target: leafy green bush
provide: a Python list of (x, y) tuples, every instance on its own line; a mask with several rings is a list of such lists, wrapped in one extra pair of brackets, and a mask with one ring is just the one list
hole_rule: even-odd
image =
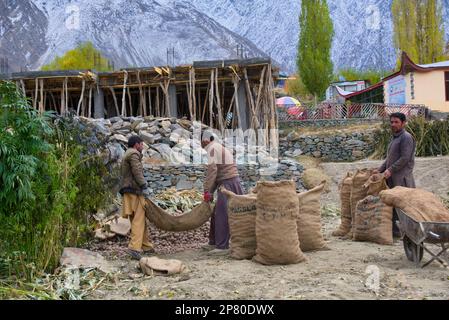
[(30, 107), (27, 100), (17, 91), (14, 83), (0, 83), (0, 247), (0, 276), (31, 280), (36, 274), (54, 271), (64, 246), (77, 246), (83, 243), (91, 236), (92, 226), (91, 215), (106, 204), (110, 194), (110, 187), (103, 181), (109, 172), (103, 163), (94, 152), (100, 145), (93, 145), (91, 140), (87, 139), (80, 124), (72, 118), (60, 118), (50, 113), (41, 114)]
[[(416, 140), (417, 145), (416, 156), (421, 157), (428, 157), (449, 155), (449, 119), (442, 121), (427, 121), (423, 118), (412, 118), (407, 125), (406, 130), (411, 133)], [(391, 140), (392, 135), (389, 123), (384, 123), (381, 130), (378, 133), (376, 138), (377, 146), (375, 153), (373, 157), (378, 159), (382, 159), (386, 157), (389, 143)]]

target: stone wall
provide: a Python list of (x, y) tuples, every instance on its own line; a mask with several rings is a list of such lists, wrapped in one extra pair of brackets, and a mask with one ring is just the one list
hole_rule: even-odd
[(279, 122), (279, 129), (296, 128), (306, 128), (304, 127), (313, 128), (320, 128), (339, 127), (343, 127), (352, 125), (373, 124), (378, 124), (382, 123), (382, 120), (374, 119), (341, 119), (337, 120), (315, 120), (295, 121), (291, 121)]
[[(183, 190), (196, 189), (202, 192), (205, 175), (206, 166), (202, 165), (178, 165), (176, 166), (144, 165), (145, 177), (152, 193), (159, 193), (169, 188), (175, 188), (178, 190)], [(255, 187), (256, 183), (263, 180), (267, 181), (294, 180), (297, 184), (298, 190), (304, 190), (301, 177), (304, 170), (300, 164), (291, 160), (281, 160), (276, 173), (267, 175), (263, 174), (264, 169), (261, 170), (260, 166), (252, 165), (245, 165), (239, 166), (240, 177), (245, 191)]]
[(294, 132), (289, 134), (287, 137), (281, 138), (280, 145), (280, 149), (281, 157), (295, 157), (301, 155), (306, 155), (321, 159), (325, 161), (341, 162), (348, 161), (355, 161), (364, 159), (370, 156), (375, 151), (375, 141), (376, 129), (368, 129), (368, 130), (357, 132), (349, 132), (337, 131), (330, 133), (300, 135)]

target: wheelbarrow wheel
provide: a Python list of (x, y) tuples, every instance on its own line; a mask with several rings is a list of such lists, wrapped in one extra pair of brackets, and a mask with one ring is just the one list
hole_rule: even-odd
[(406, 255), (409, 261), (417, 263), (417, 264), (422, 261), (423, 257), (423, 249), (421, 246), (417, 245), (411, 240), (406, 236), (404, 236), (403, 242)]

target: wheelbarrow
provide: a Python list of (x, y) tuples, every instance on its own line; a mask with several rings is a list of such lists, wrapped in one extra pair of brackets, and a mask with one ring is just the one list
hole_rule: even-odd
[[(404, 246), (405, 253), (408, 259), (416, 264), (416, 267), (424, 268), (431, 264), (433, 261), (437, 261), (445, 267), (449, 269), (449, 259), (443, 255), (449, 250), (449, 223), (427, 222), (418, 222), (412, 218), (400, 209), (396, 209), (399, 219), (396, 223), (400, 231)], [(431, 251), (426, 244), (431, 244), (442, 248), (437, 254)], [(432, 256), (431, 260), (423, 264), (421, 262), (425, 251)]]

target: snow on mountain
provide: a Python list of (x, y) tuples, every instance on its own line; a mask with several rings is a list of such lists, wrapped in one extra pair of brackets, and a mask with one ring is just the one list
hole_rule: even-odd
[(8, 69), (3, 66), (3, 71), (4, 73), (31, 67), (31, 62), (38, 60), (46, 48), (45, 39), (47, 24), (44, 14), (36, 8), (34, 4), (28, 1), (18, 0), (2, 0), (0, 3), (0, 58), (7, 58)]
[(116, 67), (123, 67), (165, 65), (167, 61), (167, 49), (173, 47), (175, 51), (175, 64), (189, 63), (194, 60), (235, 58), (237, 44), (241, 44), (253, 56), (267, 56), (248, 40), (232, 32), (197, 10), (191, 4), (174, 1), (135, 0), (131, 1), (121, 0), (37, 0), (33, 1), (45, 15), (48, 25), (46, 35), (47, 49), (33, 67), (38, 68), (54, 59), (55, 55), (61, 55), (77, 46), (80, 42), (90, 41), (109, 58), (114, 61)]
[[(282, 69), (289, 72), (295, 72), (299, 28), (300, 0), (106, 0), (1, 0), (0, 5), (0, 36), (0, 54), (14, 60), (14, 66), (31, 66), (37, 68), (50, 61), (57, 55), (61, 55), (81, 42), (89, 40), (119, 67), (157, 65), (167, 64), (167, 48), (175, 47), (175, 64), (188, 63), (197, 60), (235, 58), (237, 45), (242, 44), (250, 56), (270, 56), (281, 65)], [(360, 69), (392, 69), (396, 61), (396, 54), (393, 44), (393, 31), (391, 11), (392, 0), (328, 0), (335, 31), (332, 56), (336, 70), (349, 67)], [(449, 38), (449, 0), (443, 0), (446, 37)]]
[[(296, 70), (296, 58), (299, 35), (299, 18), (301, 6), (301, 1), (295, 0), (279, 0), (275, 1), (255, 0), (244, 1), (224, 0), (213, 1), (205, 0), (185, 0), (192, 3), (228, 28), (246, 37), (283, 64), (286, 69), (291, 72)], [(362, 1), (348, 0), (328, 0), (329, 7), (334, 24), (335, 34), (332, 53), (334, 63), (337, 68), (351, 67), (358, 68), (378, 67), (380, 61), (386, 68), (394, 66), (394, 51), (392, 47), (392, 28), (390, 10), (391, 0), (366, 0)], [(373, 29), (373, 15), (382, 21), (382, 29)], [(378, 45), (381, 37), (382, 46)]]

